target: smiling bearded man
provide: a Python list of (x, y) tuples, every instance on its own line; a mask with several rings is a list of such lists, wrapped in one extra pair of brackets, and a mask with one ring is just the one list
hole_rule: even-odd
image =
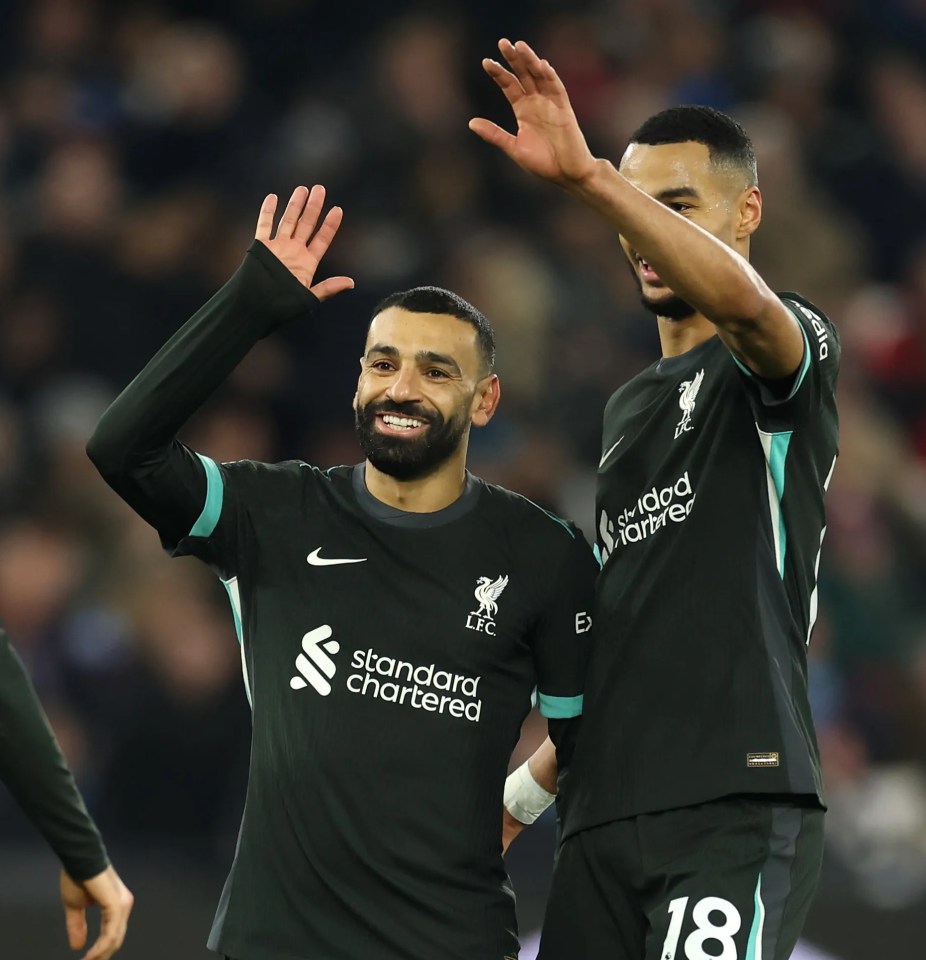
[[(569, 759), (575, 718), (581, 713), (588, 616), (597, 564), (581, 533), (522, 497), (478, 479), (465, 470), (470, 429), (488, 424), (499, 401), (492, 329), (479, 311), (447, 290), (416, 288), (383, 300), (370, 324), (354, 404), (366, 462), (324, 470), (301, 461), (217, 463), (178, 442), (175, 433), (228, 376), (256, 342), (287, 321), (310, 322), (320, 302), (354, 285), (346, 276), (315, 282), (316, 270), (339, 226), (342, 211), (333, 207), (316, 232), (325, 190), (297, 188), (274, 234), (275, 195), (264, 200), (254, 242), (236, 275), (173, 337), (104, 414), (87, 451), (109, 484), (157, 531), (171, 555), (196, 555), (220, 576), (232, 601), (253, 725), (250, 776), (239, 841), (208, 945), (233, 960), (403, 960), (419, 958), (502, 960), (518, 953), (514, 903), (502, 857), (502, 807), (506, 768), (535, 689), (562, 767)], [(527, 815), (535, 817), (555, 789), (555, 777), (535, 787)]]

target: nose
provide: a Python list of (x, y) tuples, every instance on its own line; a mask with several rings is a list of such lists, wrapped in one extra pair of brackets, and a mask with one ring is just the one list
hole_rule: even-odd
[(419, 385), (419, 379), (415, 370), (404, 365), (397, 372), (386, 392), (387, 397), (397, 403), (422, 400)]

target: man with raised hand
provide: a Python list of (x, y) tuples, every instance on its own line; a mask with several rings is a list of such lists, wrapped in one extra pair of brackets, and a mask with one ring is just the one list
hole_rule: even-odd
[[(208, 945), (233, 960), (406, 960), (413, 958), (502, 960), (518, 953), (514, 905), (503, 863), (500, 819), (506, 767), (535, 688), (561, 763), (568, 761), (571, 719), (581, 714), (585, 643), (597, 563), (577, 530), (518, 495), (479, 480), (465, 469), (469, 430), (489, 423), (499, 400), (492, 329), (480, 312), (450, 291), (424, 286), (388, 296), (376, 309), (368, 329), (354, 404), (356, 428), (366, 462), (324, 470), (301, 461), (217, 463), (179, 443), (175, 434), (259, 340), (287, 321), (312, 322), (320, 301), (354, 286), (346, 276), (316, 282), (315, 273), (342, 220), (337, 206), (321, 219), (325, 190), (297, 188), (274, 232), (275, 195), (263, 201), (254, 242), (235, 276), (172, 338), (104, 414), (87, 451), (111, 486), (158, 531), (166, 550), (200, 557), (219, 574), (232, 601), (253, 722), (250, 777), (238, 846)], [(532, 818), (549, 796), (538, 785), (516, 810)]]
[(22, 662), (11, 645), (4, 630), (0, 629), (0, 779), (32, 822), (37, 826), (61, 862), (60, 889), (69, 944), (74, 951), (85, 948), (88, 935), (86, 908), (99, 906), (101, 922), (98, 938), (84, 956), (84, 960), (109, 960), (122, 946), (134, 899), (111, 864), (96, 825), (89, 815)]
[[(597, 544), (603, 566), (598, 583), (583, 725), (562, 803), (563, 833), (541, 945), (542, 960), (706, 960), (784, 960), (791, 954), (816, 889), (822, 852), (823, 806), (819, 756), (808, 702), (806, 649), (817, 612), (816, 577), (825, 525), (823, 498), (837, 454), (838, 424), (834, 395), (840, 354), (837, 332), (821, 310), (794, 293), (774, 294), (748, 262), (750, 237), (760, 224), (762, 205), (752, 144), (736, 121), (708, 107), (680, 106), (652, 116), (634, 134), (618, 168), (590, 153), (559, 76), (525, 42), (498, 44), (508, 68), (491, 59), (482, 62), (511, 105), (519, 128), (515, 136), (484, 119), (472, 119), (470, 128), (529, 172), (558, 184), (602, 215), (614, 227), (646, 308), (656, 317), (663, 357), (614, 393), (605, 410), (597, 499)], [(553, 760), (542, 754), (531, 758), (539, 779), (549, 780)]]

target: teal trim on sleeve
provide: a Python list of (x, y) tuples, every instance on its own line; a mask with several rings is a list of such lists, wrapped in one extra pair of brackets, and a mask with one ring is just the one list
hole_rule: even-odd
[(593, 554), (598, 564), (599, 569), (603, 567), (602, 554), (599, 546), (597, 542), (593, 546)]
[[(804, 342), (804, 350), (800, 369), (793, 386), (785, 400), (790, 400), (795, 396), (803, 382), (810, 366), (811, 358), (811, 349), (807, 333), (801, 320), (788, 303), (783, 301), (784, 305), (795, 318), (801, 331)], [(731, 357), (742, 372), (751, 378), (755, 377), (754, 373), (731, 352)]]
[(197, 453), (204, 467), (207, 481), (207, 488), (205, 502), (202, 512), (190, 531), (189, 536), (196, 537), (209, 537), (214, 531), (218, 523), (222, 510), (224, 495), (224, 485), (221, 473), (215, 462), (210, 458)]
[(539, 701), (540, 713), (549, 719), (560, 719), (576, 717), (582, 715), (583, 709), (584, 695), (565, 697), (553, 696), (539, 693)]

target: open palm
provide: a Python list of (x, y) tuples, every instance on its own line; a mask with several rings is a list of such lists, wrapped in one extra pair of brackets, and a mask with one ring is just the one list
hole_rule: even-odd
[(329, 248), (341, 224), (343, 212), (339, 206), (331, 208), (316, 231), (316, 227), (325, 201), (326, 192), (323, 186), (316, 184), (310, 191), (303, 185), (295, 189), (274, 232), (273, 225), (278, 199), (276, 195), (270, 194), (264, 200), (260, 210), (255, 236), (289, 269), (292, 274), (320, 300), (324, 300), (354, 286), (352, 278), (342, 276), (329, 278), (318, 283), (313, 282), (320, 262)]
[(481, 118), (470, 120), (469, 128), (486, 141), (498, 147), (520, 166), (532, 174), (567, 186), (580, 181), (591, 172), (596, 160), (589, 150), (562, 82), (548, 61), (541, 59), (523, 40), (513, 44), (506, 40), (500, 40), (499, 49), (510, 67), (510, 71), (494, 60), (485, 59), (482, 66), (500, 88), (511, 105), (518, 125), (518, 132), (514, 136), (488, 120)]

